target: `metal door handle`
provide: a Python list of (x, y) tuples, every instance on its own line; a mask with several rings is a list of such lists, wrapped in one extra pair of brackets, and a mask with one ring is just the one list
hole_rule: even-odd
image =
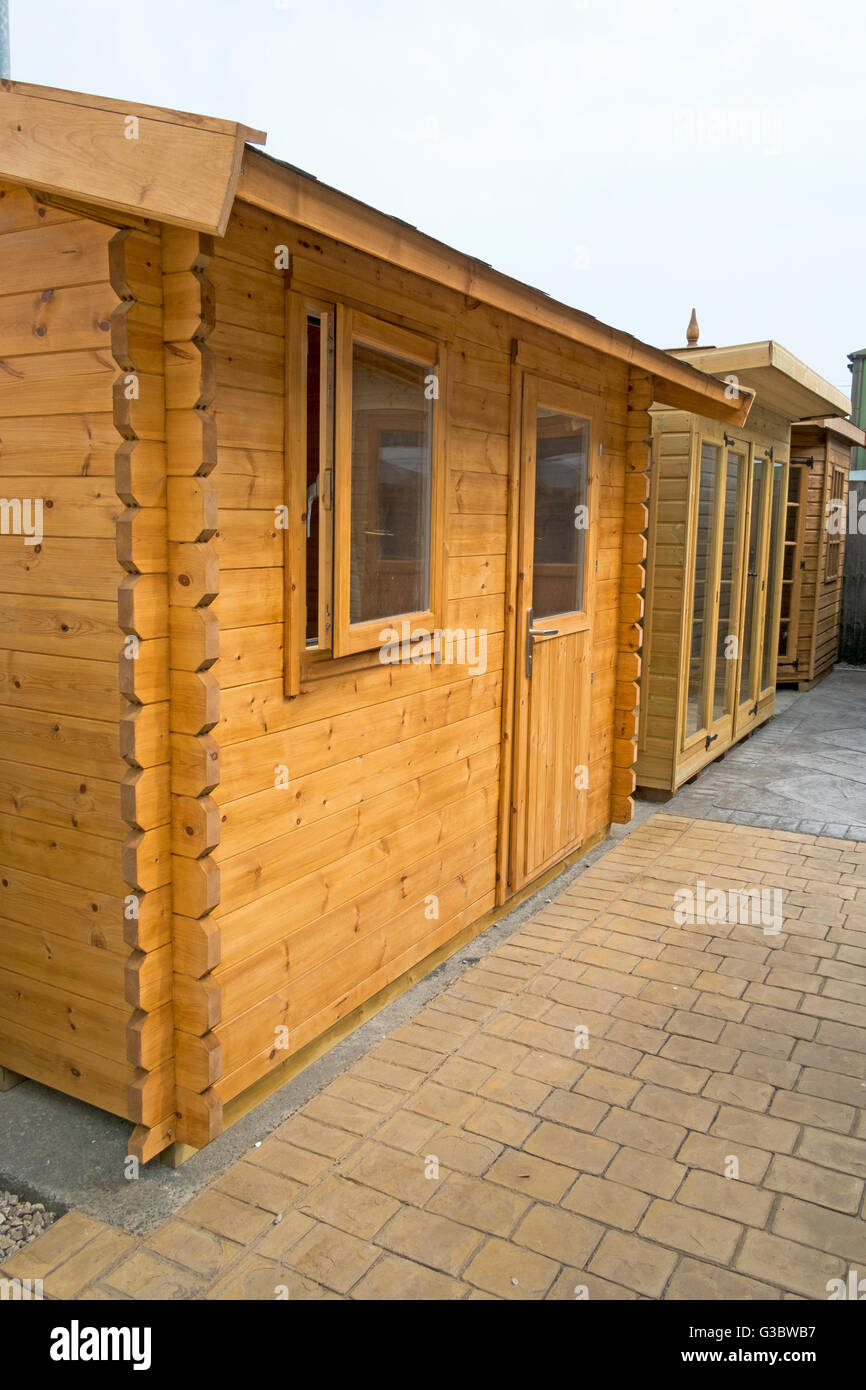
[(538, 629), (533, 627), (533, 609), (528, 609), (527, 615), (526, 658), (526, 673), (527, 679), (531, 678), (532, 672), (533, 651), (534, 641), (540, 637), (551, 637), (559, 634), (559, 629)]

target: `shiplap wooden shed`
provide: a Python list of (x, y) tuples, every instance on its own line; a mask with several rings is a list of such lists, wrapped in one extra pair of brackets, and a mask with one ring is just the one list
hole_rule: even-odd
[(746, 424), (732, 430), (694, 412), (652, 408), (653, 452), (637, 784), (651, 793), (672, 793), (774, 713), (792, 421), (832, 411), (843, 415), (851, 406), (846, 396), (773, 341), (720, 348), (693, 345), (674, 354), (718, 375), (732, 395), (750, 388), (756, 396)]
[(631, 815), (637, 729), (650, 411), (655, 402), (741, 430), (751, 402), (709, 375), (505, 276), (253, 149), (264, 137), (235, 123), (4, 81), (0, 86), (0, 474), (9, 522), (0, 542), (0, 1065), (133, 1121), (130, 1151), (143, 1158), (202, 1146), (304, 1062), (489, 923), (501, 908)]
[(836, 417), (798, 421), (792, 425), (790, 466), (787, 495), (779, 634), (777, 684), (794, 684), (806, 691), (832, 671), (839, 649), (846, 539), (849, 528), (848, 485), (852, 448), (866, 446), (866, 433), (848, 419)]

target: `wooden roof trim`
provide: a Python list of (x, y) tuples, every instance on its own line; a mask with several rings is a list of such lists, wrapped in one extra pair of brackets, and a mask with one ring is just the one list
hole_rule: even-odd
[(245, 141), (253, 145), (266, 143), (266, 133), (229, 120), (147, 104), (124, 101), (86, 93), (20, 82), (3, 78), (0, 82), (0, 91), (7, 91), (44, 100), (51, 100), (82, 107), (109, 111), (122, 115), (133, 115), (180, 126), (188, 126), (234, 136), (235, 132), (243, 132)]
[(687, 357), (689, 361), (699, 362), (704, 370), (720, 374), (772, 369), (787, 377), (793, 384), (811, 396), (824, 401), (838, 415), (846, 415), (851, 409), (850, 399), (775, 340), (763, 340), (758, 342), (718, 347), (672, 349), (672, 355)]
[[(227, 227), (247, 140), (262, 142), (266, 136), (240, 124), (143, 105), (5, 80), (0, 81), (0, 175), (35, 190), (221, 236)], [(127, 138), (130, 118), (136, 118), (136, 138)]]
[(816, 417), (798, 421), (792, 422), (792, 431), (799, 430), (804, 432), (825, 430), (847, 440), (851, 445), (859, 447), (866, 447), (866, 431), (850, 420), (838, 417)]
[(565, 305), (367, 205), (254, 150), (246, 148), (236, 197), (423, 277), (616, 358), (652, 376), (655, 401), (737, 425), (744, 425), (755, 393), (743, 386), (733, 400), (729, 389), (717, 379), (590, 316)]

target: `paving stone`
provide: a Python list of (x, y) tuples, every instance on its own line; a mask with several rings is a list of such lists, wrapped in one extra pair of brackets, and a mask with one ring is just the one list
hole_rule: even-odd
[(690, 1172), (677, 1194), (677, 1202), (748, 1225), (764, 1227), (773, 1204), (773, 1195), (738, 1179), (728, 1178), (698, 1170)]
[(540, 1157), (576, 1170), (597, 1173), (602, 1172), (616, 1151), (616, 1144), (600, 1137), (589, 1135), (567, 1127), (545, 1121), (536, 1128), (524, 1144), (524, 1152)]
[(798, 1092), (778, 1091), (774, 1095), (769, 1111), (770, 1115), (802, 1124), (807, 1124), (836, 1131), (842, 1134), (847, 1134), (851, 1131), (857, 1113), (852, 1106), (844, 1105)]
[(574, 1169), (521, 1151), (507, 1149), (493, 1165), (486, 1175), (489, 1180), (545, 1201), (557, 1203), (574, 1180)]
[(358, 1136), (325, 1124), (297, 1112), (275, 1132), (276, 1138), (293, 1145), (332, 1159), (342, 1157), (358, 1144)]
[(598, 1127), (599, 1137), (646, 1152), (660, 1156), (673, 1157), (686, 1136), (686, 1129), (682, 1126), (635, 1112), (613, 1108)]
[(604, 1226), (570, 1212), (537, 1203), (523, 1218), (511, 1238), (513, 1242), (527, 1247), (560, 1263), (583, 1267), (604, 1233)]
[(754, 1184), (759, 1184), (768, 1168), (772, 1157), (771, 1153), (730, 1139), (722, 1139), (702, 1134), (690, 1133), (677, 1156), (678, 1162), (725, 1177), (730, 1165), (730, 1157), (736, 1158), (739, 1166), (739, 1180)]
[(464, 1127), (467, 1131), (496, 1140), (514, 1147), (519, 1147), (537, 1125), (538, 1121), (536, 1117), (508, 1106), (485, 1100), (464, 1123)]
[(805, 1245), (763, 1232), (747, 1230), (744, 1241), (733, 1262), (736, 1270), (799, 1294), (810, 1300), (825, 1300), (828, 1295), (828, 1281), (845, 1276), (846, 1271), (838, 1257), (827, 1254)]
[(307, 1184), (315, 1181), (330, 1167), (330, 1160), (326, 1157), (272, 1138), (263, 1142), (260, 1149), (251, 1149), (247, 1156), (247, 1161), (253, 1164), (290, 1178), (301, 1184)]
[(468, 1292), (466, 1284), (449, 1277), (442, 1273), (392, 1254), (385, 1254), (361, 1280), (352, 1292), (353, 1299), (379, 1302), (402, 1301), (444, 1301), (464, 1298)]
[(466, 1269), (463, 1277), (471, 1284), (508, 1300), (539, 1300), (544, 1298), (558, 1272), (558, 1263), (541, 1255), (491, 1236)]
[(640, 1081), (633, 1078), (621, 1076), (613, 1072), (589, 1067), (574, 1084), (575, 1091), (611, 1105), (616, 1105), (626, 1108), (640, 1087)]
[(667, 1299), (675, 1301), (691, 1301), (707, 1303), (747, 1300), (768, 1301), (781, 1299), (780, 1291), (772, 1286), (705, 1262), (685, 1257), (678, 1266), (668, 1287), (666, 1295)]
[(242, 1254), (244, 1246), (223, 1236), (178, 1219), (170, 1219), (148, 1237), (145, 1248), (210, 1280), (218, 1278), (232, 1261)]
[(43, 1291), (46, 1297), (67, 1300), (75, 1299), (87, 1284), (106, 1276), (106, 1271), (119, 1262), (123, 1255), (131, 1252), (135, 1244), (133, 1237), (124, 1231), (114, 1228), (105, 1228), (84, 1246), (44, 1276)]
[(338, 1128), (360, 1136), (368, 1133), (372, 1128), (381, 1123), (381, 1116), (375, 1109), (371, 1110), (335, 1094), (330, 1094), (330, 1088), (306, 1104), (299, 1113), (318, 1122)]
[(852, 1214), (856, 1214), (864, 1193), (864, 1181), (851, 1175), (835, 1172), (798, 1158), (776, 1155), (773, 1160), (769, 1171), (764, 1179), (764, 1185), (772, 1191), (788, 1193), (819, 1205), (830, 1207)]
[(344, 1175), (351, 1176), (352, 1181), (394, 1197), (399, 1201), (423, 1206), (444, 1177), (444, 1171), (438, 1176), (426, 1176), (433, 1170), (424, 1157), (408, 1154), (368, 1141), (360, 1151), (352, 1157), (345, 1169)]
[(368, 1243), (324, 1223), (317, 1223), (284, 1256), (284, 1262), (307, 1278), (339, 1293), (345, 1293), (366, 1273), (379, 1257), (381, 1251)]
[(246, 1257), (207, 1291), (207, 1299), (223, 1301), (303, 1301), (332, 1300), (338, 1297), (335, 1293), (287, 1268), (255, 1254)]
[(605, 1103), (574, 1092), (556, 1090), (541, 1105), (538, 1114), (545, 1119), (588, 1132), (592, 1132), (610, 1108)]
[(414, 1154), (429, 1152), (435, 1136), (443, 1130), (442, 1123), (408, 1109), (401, 1109), (382, 1124), (375, 1134), (376, 1142)]
[(482, 1233), (429, 1210), (402, 1207), (378, 1233), (375, 1243), (421, 1264), (432, 1266), (454, 1276), (458, 1275), (485, 1238)]
[(530, 1204), (530, 1198), (519, 1194), (488, 1180), (483, 1181), (461, 1174), (451, 1174), (428, 1201), (426, 1210), (448, 1217), (460, 1223), (495, 1235), (509, 1236)]
[(551, 1085), (512, 1073), (496, 1071), (479, 1087), (479, 1094), (492, 1100), (500, 1101), (514, 1107), (534, 1113), (551, 1091)]
[(17, 1253), (6, 1260), (3, 1264), (4, 1271), (11, 1276), (23, 1279), (45, 1278), (49, 1272), (78, 1251), (97, 1236), (109, 1228), (77, 1211), (72, 1211), (62, 1216), (43, 1233)]
[(772, 1222), (772, 1229), (775, 1234), (809, 1245), (861, 1266), (866, 1259), (866, 1224), (857, 1217), (842, 1213), (786, 1195), (779, 1200)]
[(590, 1262), (589, 1270), (650, 1298), (659, 1298), (677, 1262), (677, 1256), (670, 1251), (636, 1236), (616, 1231), (608, 1231)]
[[(751, 1109), (761, 1112), (767, 1111), (775, 1094), (773, 1086), (752, 1080), (738, 1073), (728, 1074), (715, 1073), (709, 1080), (703, 1090), (702, 1095), (710, 1099), (731, 1104), (738, 1107)], [(779, 1116), (783, 1118), (793, 1118), (793, 1116)]]
[(761, 1146), (773, 1151), (791, 1153), (799, 1136), (799, 1128), (793, 1124), (730, 1106), (722, 1106), (711, 1128), (711, 1134), (737, 1142), (741, 1141)]
[(228, 1169), (213, 1185), (213, 1190), (223, 1192), (243, 1202), (275, 1214), (284, 1211), (302, 1189), (299, 1183), (273, 1173), (263, 1167), (242, 1161)]
[[(567, 1209), (591, 1218), (595, 1221), (627, 1230), (634, 1230), (649, 1205), (649, 1196), (619, 1182), (584, 1174), (562, 1200), (561, 1205)], [(672, 1190), (676, 1190), (676, 1182), (668, 1185)]]
[(138, 1249), (101, 1280), (110, 1287), (138, 1300), (157, 1301), (175, 1301), (195, 1298), (207, 1288), (207, 1280), (202, 1276), (158, 1258), (145, 1249)]
[(361, 1239), (371, 1239), (400, 1208), (399, 1200), (354, 1181), (332, 1175), (304, 1193), (297, 1205), (297, 1210), (304, 1218), (327, 1223)]
[(477, 1109), (479, 1103), (476, 1096), (450, 1087), (442, 1086), (432, 1081), (422, 1086), (409, 1100), (410, 1109), (435, 1120), (451, 1125), (460, 1125)]
[(694, 1255), (724, 1264), (730, 1261), (742, 1233), (742, 1225), (672, 1202), (656, 1199), (650, 1206), (639, 1227), (639, 1234)]
[(802, 1138), (797, 1150), (797, 1157), (861, 1178), (866, 1178), (866, 1149), (860, 1140), (832, 1134), (818, 1129), (806, 1127), (802, 1132)]
[(660, 1156), (623, 1146), (619, 1151), (606, 1172), (606, 1177), (616, 1182), (657, 1196), (670, 1197), (675, 1193), (687, 1171), (682, 1164)]
[(272, 1214), (258, 1207), (239, 1200), (214, 1188), (207, 1189), (183, 1208), (179, 1214), (182, 1219), (194, 1225), (198, 1225), (242, 1244), (248, 1244), (272, 1224)]
[(637, 1300), (638, 1294), (633, 1290), (582, 1270), (567, 1268), (562, 1270), (547, 1296), (547, 1301), (587, 1301), (591, 1303), (602, 1301), (624, 1301)]
[(685, 1094), (681, 1091), (648, 1084), (644, 1086), (632, 1102), (632, 1111), (662, 1120), (669, 1121), (692, 1130), (707, 1131), (719, 1108), (714, 1102)]

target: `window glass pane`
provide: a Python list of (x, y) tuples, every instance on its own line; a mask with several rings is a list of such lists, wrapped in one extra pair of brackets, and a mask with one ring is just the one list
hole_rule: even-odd
[(705, 724), (703, 709), (705, 684), (711, 636), (708, 632), (713, 597), (709, 571), (713, 549), (713, 529), (717, 476), (721, 452), (717, 445), (703, 444), (701, 451), (693, 596), (693, 610), (688, 678), (686, 718), (686, 737), (696, 734)]
[(733, 677), (735, 668), (734, 651), (728, 656), (727, 638), (736, 634), (736, 620), (732, 610), (738, 564), (737, 550), (738, 486), (743, 456), (729, 451), (727, 455), (722, 523), (723, 529), (719, 586), (719, 603), (714, 684), (713, 721), (732, 711)]
[(426, 399), (426, 380), (434, 369), (357, 342), (353, 345), (350, 622), (357, 623), (430, 609), (430, 553), (432, 482), (433, 400)]
[(773, 468), (768, 570), (761, 684), (762, 691), (773, 683), (775, 672), (775, 661), (778, 645), (778, 634), (771, 631), (774, 612), (774, 596), (780, 582), (779, 569), (782, 556), (782, 549), (779, 543), (779, 532), (781, 523), (783, 465), (775, 462)]
[(764, 487), (764, 475), (765, 459), (755, 458), (752, 467), (752, 487), (750, 524), (749, 529), (743, 640), (741, 646), (742, 659), (739, 698), (741, 704), (754, 698), (752, 691), (752, 651), (759, 612), (761, 589), (758, 579), (757, 566), (760, 538), (763, 527)]
[(536, 619), (583, 610), (586, 560), (589, 420), (539, 406), (537, 413), (533, 593), (532, 607)]
[(331, 627), (330, 590), (331, 523), (333, 514), (330, 497), (333, 443), (334, 377), (334, 334), (333, 315), (311, 314), (307, 318), (306, 425), (306, 646), (312, 648), (329, 643)]

